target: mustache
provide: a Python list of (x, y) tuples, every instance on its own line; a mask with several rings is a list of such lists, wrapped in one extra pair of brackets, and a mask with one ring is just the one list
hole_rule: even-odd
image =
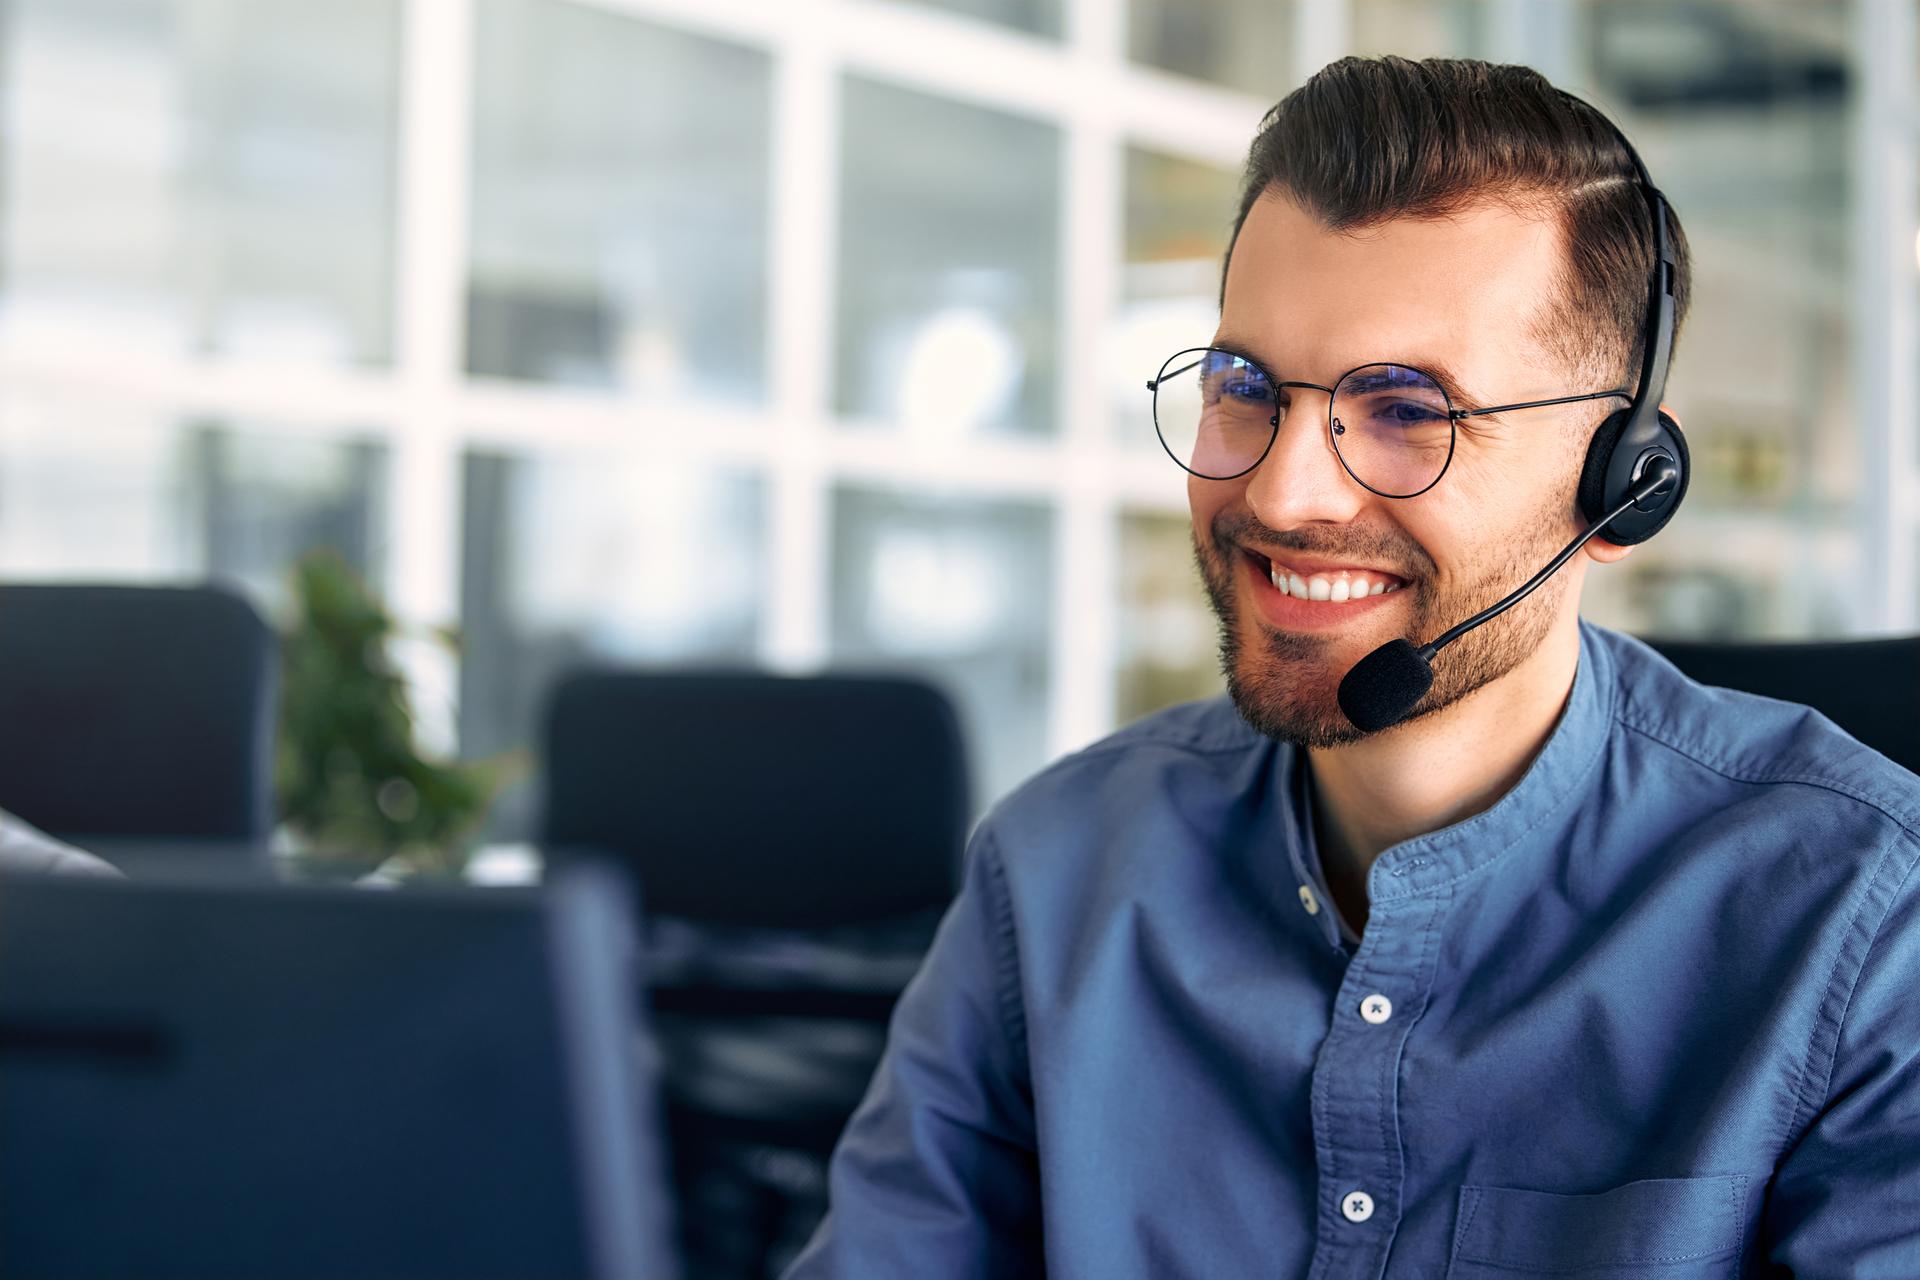
[(1238, 546), (1257, 551), (1288, 551), (1335, 560), (1349, 560), (1379, 565), (1409, 581), (1426, 576), (1435, 567), (1425, 551), (1409, 540), (1388, 535), (1355, 537), (1350, 529), (1337, 536), (1325, 536), (1313, 529), (1271, 530), (1249, 514), (1221, 512), (1210, 523), (1210, 534), (1216, 548)]

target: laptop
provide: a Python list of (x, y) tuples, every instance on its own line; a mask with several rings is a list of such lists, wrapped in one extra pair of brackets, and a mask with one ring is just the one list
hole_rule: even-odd
[(0, 876), (0, 1277), (656, 1277), (676, 1274), (653, 1074), (636, 1019), (638, 961), (628, 887), (602, 869), (580, 868), (539, 889), (404, 890), (144, 883), (60, 876)]

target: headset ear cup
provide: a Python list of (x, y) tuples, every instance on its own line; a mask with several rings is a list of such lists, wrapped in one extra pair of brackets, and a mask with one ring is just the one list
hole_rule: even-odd
[(1614, 451), (1631, 417), (1630, 410), (1621, 410), (1609, 415), (1596, 430), (1591, 440), (1577, 489), (1577, 498), (1581, 511), (1589, 524), (1602, 518), (1612, 507), (1607, 501), (1607, 476)]
[(1623, 410), (1604, 420), (1591, 442), (1578, 489), (1578, 501), (1589, 522), (1599, 520), (1623, 501), (1630, 489), (1632, 464), (1649, 449), (1665, 449), (1676, 461), (1680, 475), (1674, 489), (1649, 511), (1628, 511), (1596, 535), (1619, 546), (1638, 545), (1663, 529), (1680, 507), (1690, 481), (1690, 458), (1687, 441), (1677, 422), (1664, 412), (1657, 413), (1657, 429), (1652, 433), (1636, 433), (1631, 459), (1623, 459), (1616, 473), (1614, 462), (1631, 415)]
[(1657, 523), (1634, 539), (1639, 544), (1665, 529), (1680, 508), (1680, 499), (1686, 498), (1686, 487), (1693, 476), (1693, 460), (1686, 450), (1686, 432), (1682, 432), (1678, 423), (1661, 412), (1661, 443), (1665, 443), (1680, 466), (1680, 480), (1674, 481), (1674, 491), (1665, 495)]
[(1686, 493), (1690, 478), (1690, 458), (1687, 441), (1679, 424), (1663, 411), (1658, 414), (1659, 421), (1679, 467), (1679, 477), (1672, 493), (1667, 498), (1663, 517), (1659, 527), (1663, 527), (1676, 513)]

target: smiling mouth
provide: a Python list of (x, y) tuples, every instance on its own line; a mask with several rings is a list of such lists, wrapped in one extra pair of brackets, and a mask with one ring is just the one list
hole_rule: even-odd
[(1403, 579), (1383, 571), (1357, 568), (1319, 571), (1308, 574), (1289, 569), (1261, 554), (1243, 549), (1244, 553), (1278, 591), (1287, 596), (1304, 601), (1324, 603), (1343, 603), (1402, 590), (1407, 584)]

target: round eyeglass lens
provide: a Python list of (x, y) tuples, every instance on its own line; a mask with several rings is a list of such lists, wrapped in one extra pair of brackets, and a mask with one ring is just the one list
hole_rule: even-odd
[(1447, 395), (1429, 375), (1415, 368), (1389, 364), (1374, 364), (1352, 370), (1336, 385), (1330, 408), (1334, 445), (1348, 471), (1366, 487), (1386, 497), (1410, 497), (1429, 489), (1446, 469), (1454, 445), (1454, 423)]
[(1183, 467), (1202, 478), (1229, 479), (1244, 473), (1259, 463), (1273, 441), (1277, 409), (1274, 386), (1257, 365), (1229, 352), (1205, 347), (1178, 352), (1164, 364), (1154, 386), (1155, 425), (1166, 451)]

